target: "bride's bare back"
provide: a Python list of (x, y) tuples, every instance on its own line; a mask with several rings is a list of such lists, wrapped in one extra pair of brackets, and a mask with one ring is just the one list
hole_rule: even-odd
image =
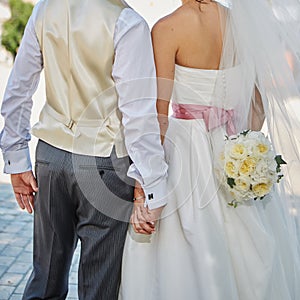
[(218, 69), (222, 50), (222, 37), (219, 18), (218, 5), (213, 2), (209, 2), (201, 4), (195, 0), (189, 0), (172, 14), (160, 20), (154, 27), (152, 33), (155, 53), (155, 57), (158, 61), (158, 68), (160, 68), (160, 59), (171, 61), (177, 64), (193, 68), (206, 69)]
[(222, 50), (222, 37), (219, 18), (219, 9), (217, 3), (208, 1), (201, 4), (195, 0), (182, 1), (184, 4), (173, 13), (160, 20), (153, 28), (152, 33), (153, 44), (157, 74), (158, 78), (169, 79), (167, 80), (158, 80), (158, 99), (157, 106), (161, 128), (162, 137), (167, 129), (167, 119), (169, 104), (172, 92), (175, 68), (175, 64), (191, 68), (206, 69), (218, 69), (219, 67)]

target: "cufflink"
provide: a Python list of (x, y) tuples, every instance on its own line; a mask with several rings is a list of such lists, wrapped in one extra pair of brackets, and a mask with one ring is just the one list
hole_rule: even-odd
[(154, 198), (154, 197), (153, 193), (149, 194), (148, 195), (148, 200), (153, 200)]

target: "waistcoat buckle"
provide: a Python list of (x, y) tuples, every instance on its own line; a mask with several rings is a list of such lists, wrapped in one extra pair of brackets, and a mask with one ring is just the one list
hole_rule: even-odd
[(69, 127), (70, 131), (75, 123), (71, 118), (69, 122), (66, 126), (67, 126), (68, 129)]

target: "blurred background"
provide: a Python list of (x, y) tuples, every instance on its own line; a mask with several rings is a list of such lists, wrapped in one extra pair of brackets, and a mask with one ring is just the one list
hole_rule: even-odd
[[(0, 72), (0, 104), (2, 101), (5, 88), (13, 62), (17, 47), (17, 41), (21, 38), (23, 29), (31, 12), (33, 5), (39, 1), (21, 0), (0, 0)], [(146, 20), (151, 28), (156, 21), (163, 16), (168, 14), (178, 7), (180, 3), (180, 0), (127, 0), (128, 4), (137, 10)], [(33, 99), (34, 101), (31, 123), (34, 124), (38, 119), (39, 113), (45, 100), (44, 85), (44, 79), (42, 75), (39, 87)], [(1, 157), (0, 162), (0, 183), (8, 183), (10, 179), (8, 175), (3, 174), (3, 162)], [(37, 140), (33, 136), (30, 145), (32, 159), (34, 159), (34, 151)], [(3, 124), (3, 120), (0, 115), (0, 127), (2, 130)]]

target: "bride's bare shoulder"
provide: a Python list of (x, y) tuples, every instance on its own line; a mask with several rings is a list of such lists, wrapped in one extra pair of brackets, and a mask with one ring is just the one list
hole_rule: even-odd
[(161, 35), (165, 35), (169, 37), (170, 34), (174, 34), (182, 32), (185, 26), (189, 23), (193, 21), (194, 16), (197, 17), (193, 8), (189, 6), (185, 5), (183, 5), (177, 9), (172, 13), (162, 18), (153, 26), (152, 31), (153, 33)]

